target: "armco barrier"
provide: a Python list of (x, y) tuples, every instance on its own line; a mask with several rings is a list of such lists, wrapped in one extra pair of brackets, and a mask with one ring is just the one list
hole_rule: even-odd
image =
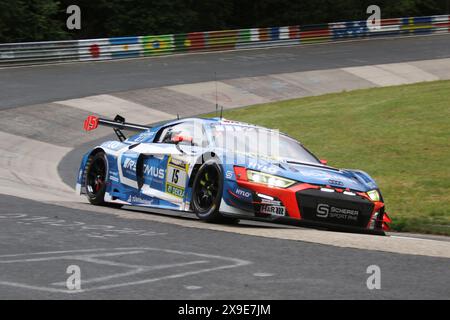
[(90, 61), (165, 55), (190, 52), (228, 50), (292, 45), (327, 42), (382, 36), (403, 36), (434, 33), (450, 33), (450, 15), (445, 15), (434, 16), (416, 17), (385, 19), (381, 21), (381, 27), (377, 30), (368, 27), (366, 21), (356, 21), (300, 26), (277, 27), (219, 31), (197, 32), (182, 34), (158, 35), (81, 40), (0, 44), (0, 66), (7, 66), (51, 63), (69, 61)]

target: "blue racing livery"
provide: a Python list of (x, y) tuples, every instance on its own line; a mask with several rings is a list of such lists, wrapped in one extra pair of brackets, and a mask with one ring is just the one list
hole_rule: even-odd
[(383, 234), (390, 222), (381, 193), (375, 181), (366, 173), (360, 170), (340, 169), (329, 166), (324, 160), (320, 160), (295, 139), (273, 130), (249, 124), (217, 118), (208, 119), (192, 118), (166, 122), (150, 128), (126, 123), (121, 116), (114, 121), (101, 119), (92, 116), (85, 121), (86, 131), (94, 130), (99, 124), (114, 127), (118, 132), (122, 129), (135, 129), (141, 132), (126, 139), (123, 135), (118, 134), (120, 141), (107, 141), (89, 151), (82, 159), (77, 181), (77, 191), (81, 194), (86, 194), (91, 204), (118, 207), (125, 205), (194, 212), (201, 220), (213, 222), (235, 222), (239, 219), (247, 219), (296, 224), (306, 226), (318, 226), (324, 228)]

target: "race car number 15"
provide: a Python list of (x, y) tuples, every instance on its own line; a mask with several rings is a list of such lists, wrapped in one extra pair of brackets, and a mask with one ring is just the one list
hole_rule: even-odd
[(181, 167), (183, 166), (169, 162), (167, 169), (166, 192), (180, 198), (184, 197), (185, 187), (186, 187), (187, 171), (187, 166)]
[(178, 177), (179, 173), (180, 170), (178, 169), (174, 169), (172, 173), (172, 183), (177, 184), (179, 179)]
[(181, 170), (181, 169), (171, 166), (168, 167), (170, 181), (167, 182), (174, 185), (183, 188), (185, 187), (186, 177), (186, 172)]

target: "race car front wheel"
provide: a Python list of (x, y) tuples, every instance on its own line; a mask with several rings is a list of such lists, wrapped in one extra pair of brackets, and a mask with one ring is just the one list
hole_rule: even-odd
[(193, 186), (192, 203), (192, 207), (198, 218), (208, 222), (234, 222), (235, 220), (224, 217), (219, 213), (220, 203), (222, 198), (223, 182), (223, 176), (221, 167), (215, 161), (206, 161), (200, 168), (194, 180)]

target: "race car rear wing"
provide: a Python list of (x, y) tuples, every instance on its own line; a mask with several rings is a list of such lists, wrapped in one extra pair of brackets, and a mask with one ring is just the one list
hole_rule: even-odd
[(84, 130), (88, 131), (92, 131), (98, 128), (99, 125), (107, 126), (108, 127), (112, 127), (114, 131), (118, 137), (121, 142), (127, 139), (121, 130), (138, 131), (145, 131), (151, 129), (151, 127), (137, 124), (130, 123), (126, 123), (126, 119), (119, 115), (117, 115), (113, 120), (103, 119), (93, 115), (89, 115), (84, 122)]

